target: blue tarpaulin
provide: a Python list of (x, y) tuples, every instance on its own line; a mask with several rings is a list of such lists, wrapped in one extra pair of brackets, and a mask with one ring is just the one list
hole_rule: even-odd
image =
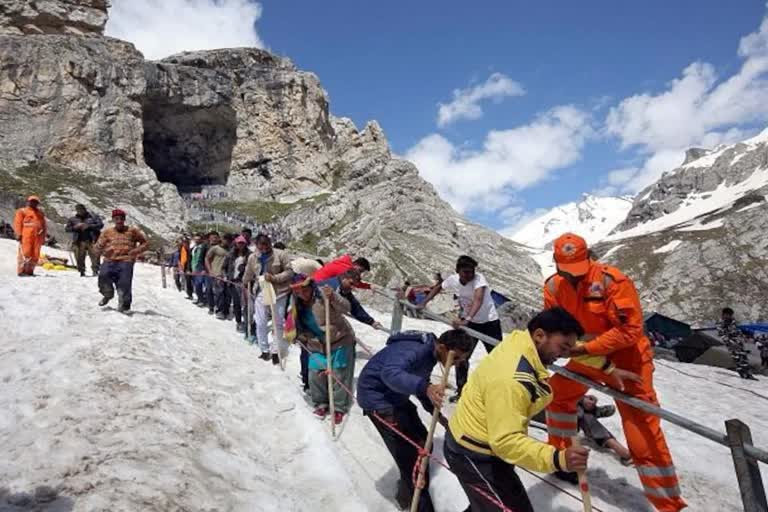
[(737, 327), (744, 331), (755, 332), (768, 333), (768, 324), (762, 323), (756, 323), (754, 324), (741, 324)]
[(491, 296), (495, 304), (495, 306), (500, 306), (508, 302), (510, 302), (510, 299), (509, 299), (503, 295), (493, 290), (491, 290)]

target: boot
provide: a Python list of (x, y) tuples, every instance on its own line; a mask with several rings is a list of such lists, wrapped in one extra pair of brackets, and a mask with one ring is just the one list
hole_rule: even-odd
[(271, 355), (267, 352), (263, 352), (260, 356), (259, 358), (264, 361), (270, 361), (271, 359)]
[(280, 359), (278, 354), (271, 354), (271, 360), (273, 365), (279, 365), (280, 363)]
[(100, 306), (105, 306), (111, 301), (112, 297), (104, 297), (100, 300), (99, 305)]

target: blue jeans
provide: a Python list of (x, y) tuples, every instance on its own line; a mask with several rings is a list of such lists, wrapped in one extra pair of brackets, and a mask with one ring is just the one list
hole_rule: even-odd
[(134, 266), (134, 262), (106, 261), (101, 266), (99, 272), (98, 283), (101, 294), (106, 298), (110, 299), (114, 297), (116, 287), (119, 302), (119, 306), (130, 308), (132, 301), (132, 282)]

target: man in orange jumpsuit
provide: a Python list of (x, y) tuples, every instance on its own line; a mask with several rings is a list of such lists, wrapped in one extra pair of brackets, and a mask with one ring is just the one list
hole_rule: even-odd
[[(618, 368), (633, 372), (640, 376), (639, 382), (625, 381), (623, 392), (658, 406), (652, 379), (654, 368), (651, 345), (643, 332), (643, 316), (638, 294), (632, 281), (616, 268), (591, 260), (585, 239), (567, 232), (554, 242), (554, 257), (558, 272), (546, 280), (544, 291), (545, 308), (562, 307), (579, 320), (585, 332), (584, 343), (574, 349), (571, 355), (603, 355)], [(630, 452), (648, 500), (661, 512), (677, 512), (687, 506), (681, 496), (674, 465), (658, 417), (616, 401)], [(577, 403), (588, 390), (586, 386), (556, 374), (550, 380), (554, 398), (547, 410), (547, 422), (550, 444), (560, 449), (570, 446), (570, 438), (577, 434)], [(608, 385), (614, 385), (598, 370), (570, 360), (566, 368)]]
[(40, 199), (36, 196), (30, 196), (27, 200), (27, 206), (20, 208), (16, 211), (13, 226), (16, 238), (20, 242), (17, 257), (17, 273), (20, 277), (25, 276), (32, 276), (39, 259), (41, 249), (46, 237), (46, 221), (43, 212), (38, 209)]

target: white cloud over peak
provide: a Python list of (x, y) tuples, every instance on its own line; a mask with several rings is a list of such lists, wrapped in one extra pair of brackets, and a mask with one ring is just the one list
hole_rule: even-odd
[(749, 125), (768, 121), (768, 17), (762, 21), (759, 30), (742, 38), (739, 45), (738, 54), (744, 60), (740, 69), (732, 76), (720, 78), (711, 63), (695, 62), (684, 68), (680, 77), (670, 82), (666, 90), (657, 94), (643, 93), (626, 98), (610, 110), (605, 123), (605, 133), (619, 138), (622, 148), (637, 147), (647, 160), (633, 173), (623, 173), (624, 182), (611, 184), (623, 192), (636, 192), (658, 179), (662, 172), (671, 170), (683, 163), (685, 149), (694, 146), (709, 147), (735, 142), (749, 136), (754, 130), (749, 129)]
[(494, 73), (484, 82), (473, 87), (453, 90), (453, 100), (446, 104), (440, 103), (438, 112), (437, 125), (442, 128), (460, 120), (476, 120), (482, 117), (483, 113), (481, 102), (487, 100), (500, 101), (505, 97), (525, 95), (525, 91), (522, 85), (501, 73)]
[(509, 206), (514, 191), (521, 190), (547, 179), (554, 171), (568, 166), (580, 159), (584, 145), (593, 132), (590, 115), (572, 106), (559, 106), (540, 115), (530, 123), (507, 130), (489, 131), (480, 150), (469, 150), (456, 146), (440, 134), (432, 134), (424, 138), (406, 153), (405, 157), (415, 163), (423, 177), (432, 183), (446, 200), (461, 212), (472, 211), (491, 211)]
[(261, 17), (262, 9), (259, 3), (249, 0), (112, 0), (106, 31), (107, 35), (132, 42), (149, 59), (158, 59), (187, 50), (201, 50), (236, 47), (252, 47), (263, 48), (264, 44), (256, 32), (255, 22)]

